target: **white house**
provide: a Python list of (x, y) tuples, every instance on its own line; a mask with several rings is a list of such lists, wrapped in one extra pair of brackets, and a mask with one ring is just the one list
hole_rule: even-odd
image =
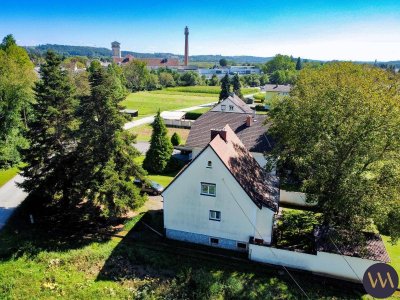
[(209, 134), (209, 142), (190, 164), (182, 170), (162, 194), (164, 201), (164, 224), (166, 236), (171, 239), (185, 241), (241, 251), (248, 251), (249, 241), (255, 241), (259, 244), (271, 244), (274, 218), (279, 202), (279, 193), (276, 177), (266, 174), (230, 127), (226, 125), (222, 130), (212, 130)]
[(255, 111), (253, 110), (242, 100), (239, 97), (232, 93), (230, 96), (223, 100), (219, 103), (213, 108), (210, 110), (213, 112), (218, 112), (237, 113), (253, 115), (255, 114)]

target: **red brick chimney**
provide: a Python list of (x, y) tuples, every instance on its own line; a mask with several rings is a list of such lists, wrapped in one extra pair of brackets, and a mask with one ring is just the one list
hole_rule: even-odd
[(249, 114), (246, 118), (246, 126), (248, 127), (252, 126), (253, 120), (251, 116)]
[(213, 129), (211, 129), (211, 142), (218, 134), (226, 143), (227, 141), (227, 131), (223, 130)]
[(184, 31), (185, 37), (185, 48), (184, 61), (184, 65), (187, 66), (188, 66), (189, 58), (189, 43), (188, 39), (189, 31), (188, 27), (186, 26)]

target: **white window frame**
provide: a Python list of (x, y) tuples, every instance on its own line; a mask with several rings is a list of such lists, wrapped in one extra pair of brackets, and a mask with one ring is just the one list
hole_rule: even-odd
[(234, 106), (233, 105), (229, 105), (229, 111), (233, 111), (234, 110)]
[(216, 221), (221, 221), (221, 213), (220, 211), (210, 210), (209, 213), (209, 220)]
[(221, 110), (225, 111), (226, 109), (226, 105), (221, 105)]
[[(211, 183), (201, 182), (201, 195), (210, 196), (211, 196), (215, 197), (216, 195), (216, 184)], [(210, 191), (210, 187), (212, 187), (214, 188), (214, 192)], [(207, 187), (207, 191), (205, 191), (204, 192), (203, 187)]]

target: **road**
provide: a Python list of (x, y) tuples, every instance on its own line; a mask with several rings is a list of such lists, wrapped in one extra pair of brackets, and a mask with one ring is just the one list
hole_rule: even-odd
[(22, 189), (17, 186), (17, 183), (21, 183), (23, 180), (22, 176), (18, 175), (0, 187), (0, 231), (13, 212), (24, 199), (26, 198), (27, 194)]
[[(153, 123), (154, 119), (154, 116), (149, 116), (140, 119), (129, 122), (124, 125), (124, 128), (125, 130), (130, 129), (134, 127), (140, 126), (145, 124), (149, 124)], [(191, 107), (182, 109), (174, 110), (175, 111), (181, 111), (186, 112), (196, 110), (214, 105), (217, 102), (211, 102), (213, 103), (209, 103)]]
[[(22, 176), (18, 175), (0, 187), (0, 231), (13, 212), (24, 199), (26, 198), (27, 194), (21, 189), (16, 184), (23, 182)], [(128, 123), (124, 125), (124, 129), (128, 129), (145, 124), (151, 124), (154, 120), (154, 116), (149, 116)], [(136, 146), (141, 153), (145, 154), (149, 147), (149, 142), (139, 142)], [(191, 111), (203, 108), (214, 104), (216, 103), (208, 103), (206, 104), (181, 109), (175, 111)]]

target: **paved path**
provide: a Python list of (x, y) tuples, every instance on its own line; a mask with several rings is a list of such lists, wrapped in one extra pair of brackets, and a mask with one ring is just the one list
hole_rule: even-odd
[(13, 212), (24, 199), (26, 198), (27, 194), (22, 189), (17, 186), (17, 183), (22, 183), (23, 179), (19, 174), (1, 187), (0, 188), (0, 231)]
[[(154, 116), (150, 116), (129, 122), (124, 125), (124, 129), (126, 130), (135, 127), (146, 124), (151, 124), (154, 120)], [(173, 111), (181, 111), (186, 112), (196, 110), (214, 105), (217, 102), (211, 102), (213, 103), (209, 103), (191, 107), (175, 110)]]

